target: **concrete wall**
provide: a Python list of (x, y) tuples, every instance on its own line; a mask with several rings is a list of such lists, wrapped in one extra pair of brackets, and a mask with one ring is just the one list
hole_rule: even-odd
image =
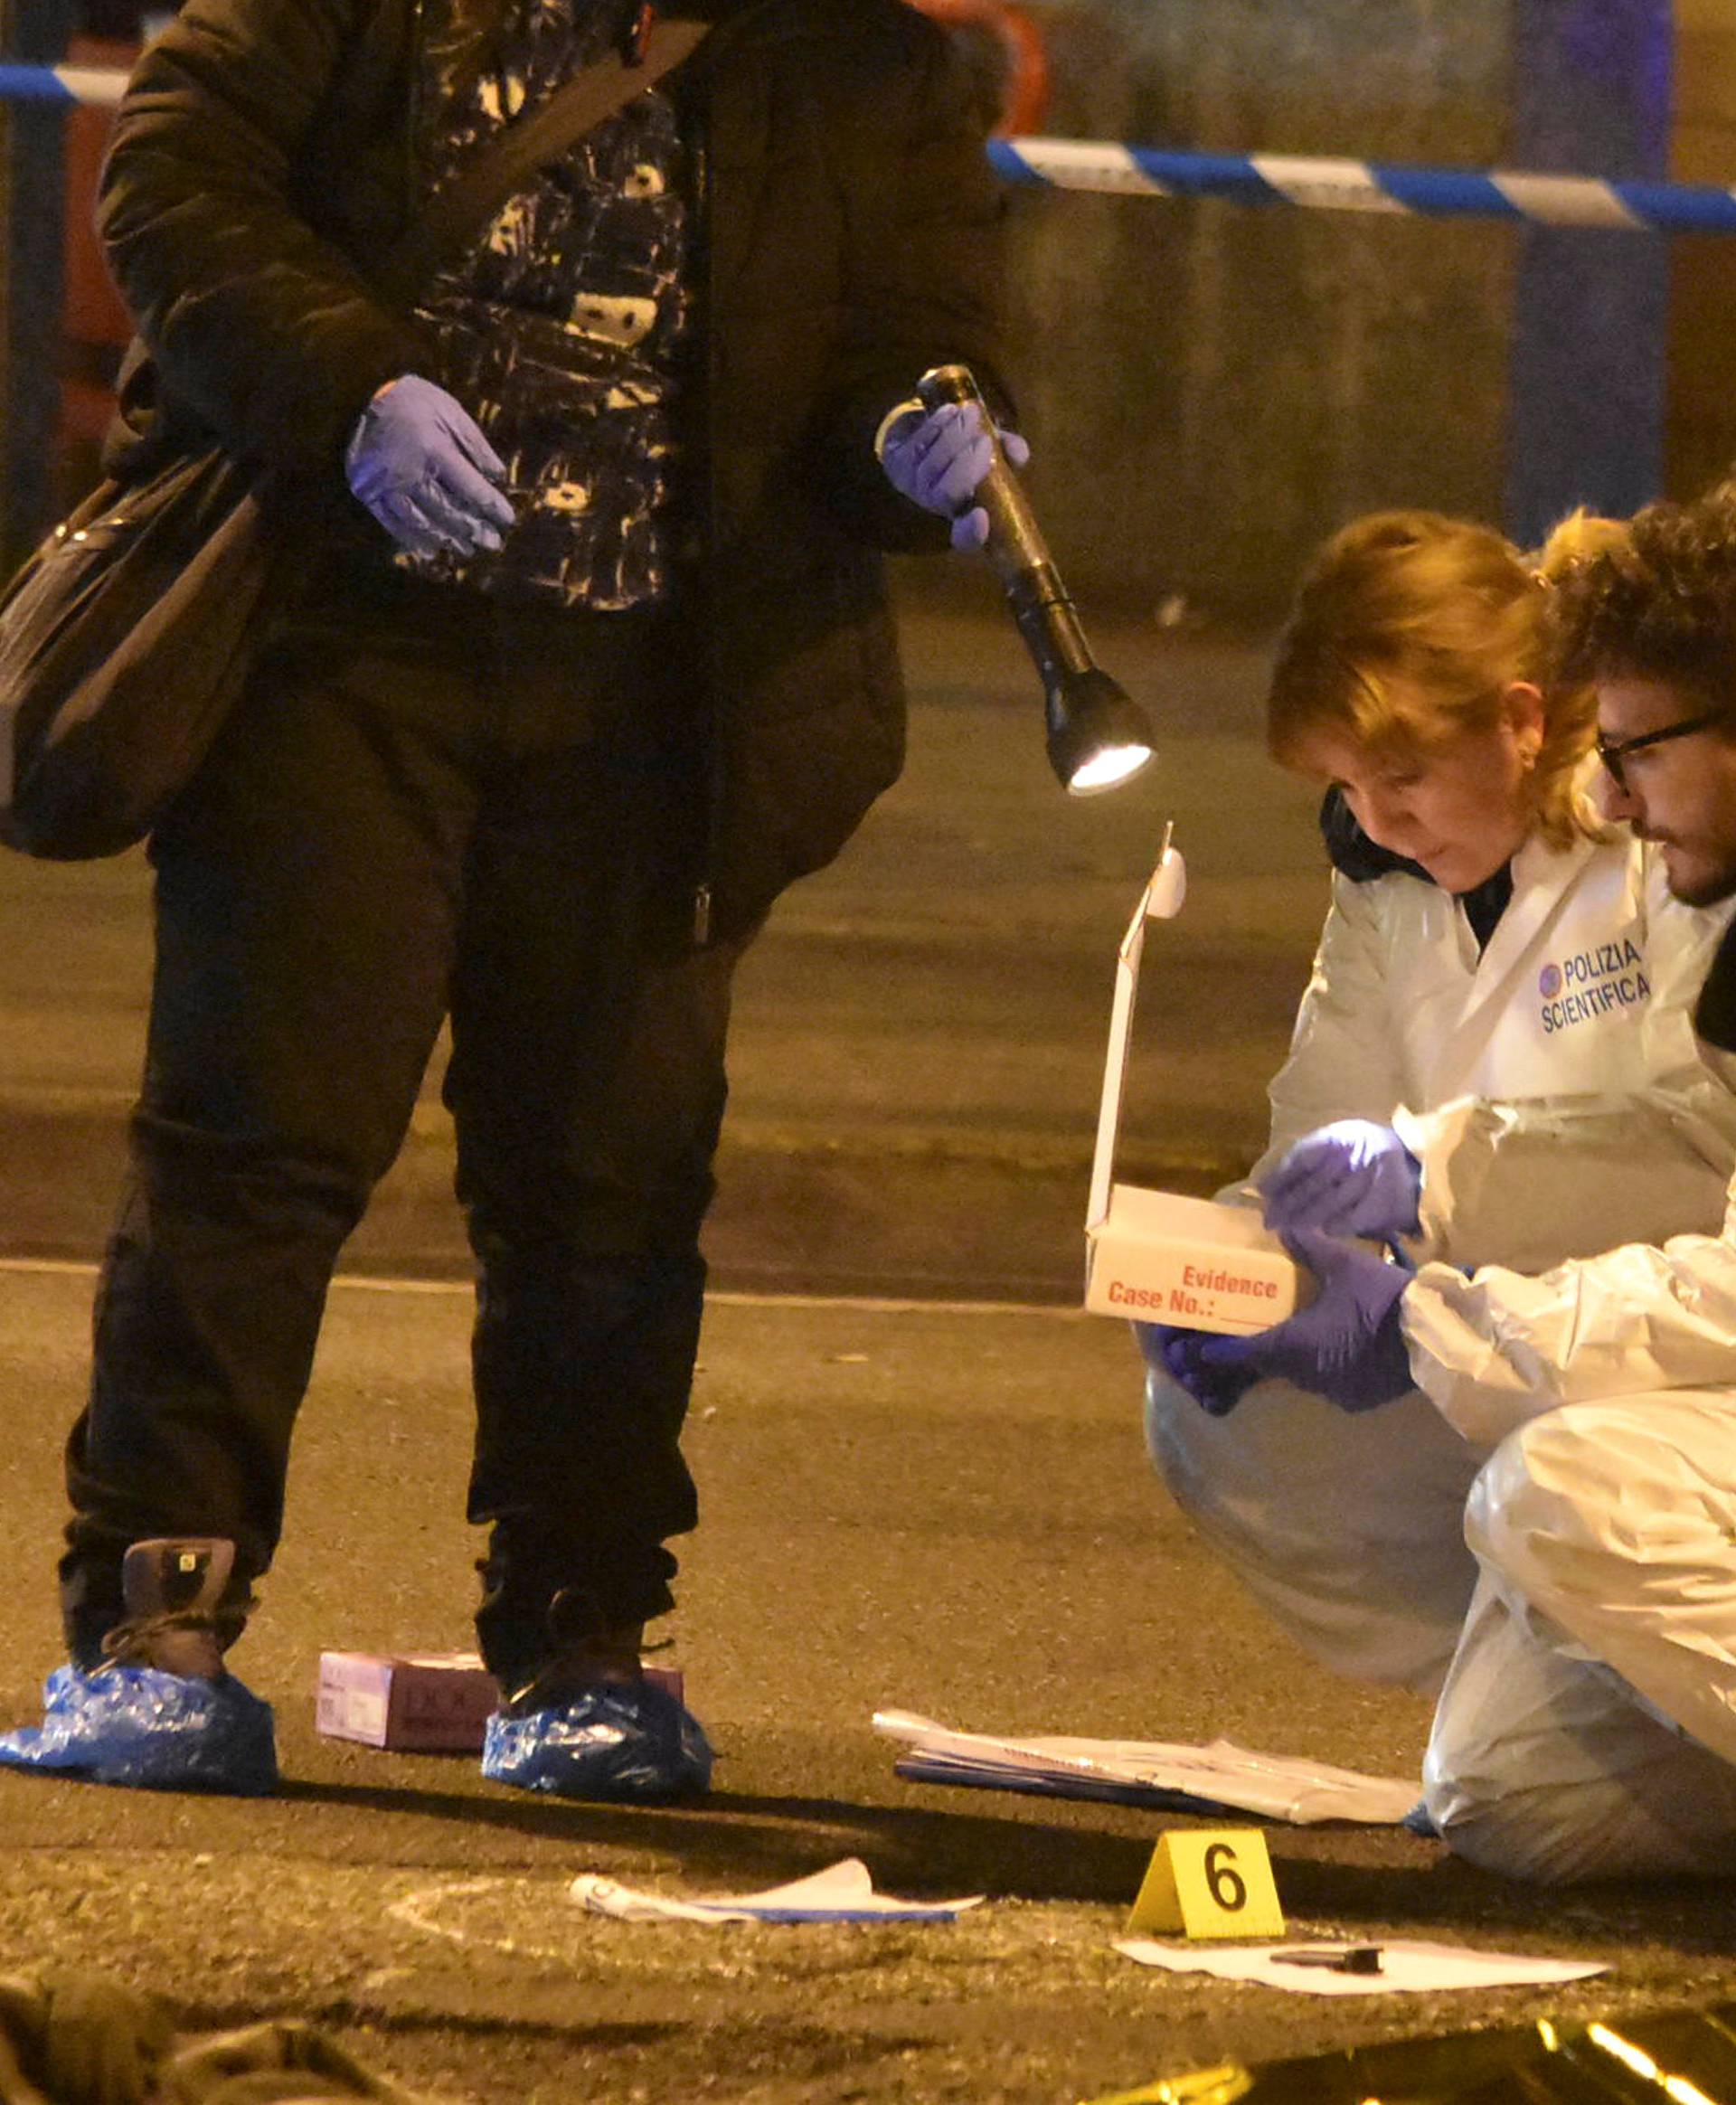
[[(1344, 517), (1373, 505), (1417, 502), (1496, 519), (1501, 503), (1506, 361), (1517, 235), (1494, 223), (1429, 223), (1278, 208), (1022, 193), (1016, 198), (1018, 378), (1041, 461), (1033, 475), (1057, 553), (1083, 595), (1151, 608), (1173, 593), (1213, 612), (1267, 618), (1283, 606), (1306, 552)], [(1057, 85), (1048, 126), (1054, 133), (1225, 151), (1264, 149), (1483, 165), (1500, 160), (1510, 109), (1507, 0), (1090, 0), (1034, 8), (1049, 27)]]
[[(1512, 509), (1508, 438), (1522, 232), (1490, 222), (1431, 223), (1276, 208), (1022, 193), (1015, 197), (1019, 379), (1040, 461), (1033, 474), (1052, 541), (1080, 596), (1152, 609), (1175, 593), (1209, 612), (1266, 621), (1279, 612), (1307, 552), (1341, 520), (1369, 506), (1419, 502), (1503, 523)], [(1057, 87), (1047, 127), (1055, 133), (1231, 152), (1260, 148), (1482, 166), (1524, 159), (1514, 61), (1521, 24), (1548, 33), (1554, 10), (1541, 0), (1026, 0), (1049, 29)], [(1736, 240), (1672, 241), (1665, 485), (1673, 495), (1694, 492), (1736, 463)], [(1736, 184), (1736, 0), (1677, 0), (1673, 173), (1682, 179)], [(1611, 134), (1589, 143), (1592, 160), (1612, 152)]]

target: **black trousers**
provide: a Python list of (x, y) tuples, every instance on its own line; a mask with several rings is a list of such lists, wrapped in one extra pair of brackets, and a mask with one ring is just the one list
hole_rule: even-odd
[(158, 1533), (226, 1535), (237, 1544), (236, 1619), (278, 1542), (289, 1444), (338, 1251), (401, 1143), (443, 1017), (452, 1022), (447, 1100), (457, 1125), (458, 1191), (479, 1270), (473, 1371), (478, 1419), (468, 1517), (491, 1528), (478, 1628), (485, 1657), (510, 1685), (543, 1662), (556, 1594), (566, 1632), (638, 1621), (671, 1605), (669, 1539), (695, 1524), (695, 1496), (678, 1446), (696, 1348), (704, 1273), (698, 1245), (725, 1093), (723, 1054), (731, 971), (743, 945), (695, 952), (686, 938), (685, 884), (692, 864), (692, 697), (675, 617), (509, 607), (450, 588), (384, 577), (318, 591), (262, 664), (210, 760), (155, 837), (156, 963), (144, 1087), (131, 1128), (131, 1171), (98, 1293), (92, 1392), (67, 1448), (71, 1516), (61, 1578), (70, 1646), (87, 1663), (120, 1614), (119, 1562), (129, 1543)]

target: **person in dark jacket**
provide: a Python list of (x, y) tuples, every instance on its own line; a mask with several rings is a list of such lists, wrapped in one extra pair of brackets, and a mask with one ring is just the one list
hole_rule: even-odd
[(71, 1664), (51, 1684), (48, 1727), (10, 1738), (4, 1757), (119, 1780), (268, 1787), (270, 1719), (222, 1665), (278, 1543), (288, 1447), (337, 1253), (400, 1146), (444, 1018), (460, 1197), (478, 1268), (471, 1521), (489, 1529), (478, 1637), (504, 1693), (484, 1765), (505, 1781), (579, 1796), (656, 1796), (704, 1786), (711, 1757), (696, 1722), (639, 1673), (642, 1626), (672, 1606), (669, 1543), (697, 1517), (679, 1441), (697, 1341), (731, 971), (780, 888), (833, 856), (902, 762), (903, 707), (878, 553), (970, 540), (969, 493), (988, 465), (980, 427), (909, 406), (925, 368), (965, 361), (997, 401), (998, 206), (966, 75), (948, 35), (898, 0), (740, 0), (665, 10), (714, 18), (697, 52), (524, 184), (480, 240), (397, 306), (372, 283), (394, 240), (514, 121), (592, 61), (642, 52), (650, 10), (613, 0), (192, 0), (143, 58), (120, 111), (99, 210), (108, 257), (139, 327), (112, 458), (121, 469), (217, 438), (250, 469), (299, 573), (232, 719), (156, 835), (156, 973), (130, 1177), (99, 1292), (93, 1387), (68, 1446), (71, 1517), (61, 1582)]

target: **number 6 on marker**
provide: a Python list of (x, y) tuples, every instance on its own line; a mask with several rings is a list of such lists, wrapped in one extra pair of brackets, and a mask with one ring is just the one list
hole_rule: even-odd
[(1227, 1915), (1244, 1910), (1248, 1901), (1248, 1888), (1245, 1881), (1233, 1867), (1236, 1861), (1235, 1851), (1229, 1843), (1217, 1842), (1205, 1848), (1202, 1864), (1213, 1902)]
[(1191, 1939), (1267, 1938), (1283, 1936), (1285, 1926), (1264, 1836), (1258, 1828), (1205, 1829), (1166, 1830), (1158, 1842), (1127, 1926), (1127, 1933), (1182, 1933)]

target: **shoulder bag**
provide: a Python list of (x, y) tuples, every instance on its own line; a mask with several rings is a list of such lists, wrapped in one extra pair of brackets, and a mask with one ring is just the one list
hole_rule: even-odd
[[(290, 590), (296, 554), (265, 523), (249, 476), (220, 446), (176, 459), (134, 484), (102, 483), (24, 563), (0, 601), (0, 840), (35, 858), (77, 860), (118, 854), (142, 839), (199, 764), (241, 688), (273, 609)], [(443, 260), (477, 233), (525, 180), (689, 55), (705, 34), (705, 24), (657, 23), (639, 61), (612, 57), (586, 69), (493, 146), (393, 248), (373, 281), (383, 297), (407, 303)]]

